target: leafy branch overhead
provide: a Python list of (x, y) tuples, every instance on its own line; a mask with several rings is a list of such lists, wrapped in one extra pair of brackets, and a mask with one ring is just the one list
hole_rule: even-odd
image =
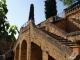
[(10, 26), (10, 24), (7, 20), (6, 14), (8, 13), (7, 5), (6, 4), (6, 0), (1, 0), (0, 3), (0, 40), (4, 39), (5, 37), (7, 40), (8, 41), (14, 41), (15, 37), (14, 35), (18, 32), (18, 30), (17, 26), (13, 25), (15, 26)]
[(62, 2), (64, 2), (62, 3), (66, 6), (69, 6), (73, 4), (78, 1), (80, 1), (80, 0), (59, 0)]

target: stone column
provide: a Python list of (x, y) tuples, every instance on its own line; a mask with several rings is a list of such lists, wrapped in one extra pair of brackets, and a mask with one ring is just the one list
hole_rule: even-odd
[(19, 45), (19, 60), (21, 60), (21, 42)]
[(48, 55), (46, 51), (43, 51), (42, 54), (42, 60), (48, 60)]
[(29, 41), (27, 41), (27, 60), (30, 60), (31, 56), (31, 42)]
[(63, 18), (66, 18), (66, 10), (64, 8), (63, 14), (64, 14)]

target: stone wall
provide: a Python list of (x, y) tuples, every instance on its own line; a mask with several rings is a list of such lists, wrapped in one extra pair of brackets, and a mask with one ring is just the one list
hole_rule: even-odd
[(73, 19), (72, 18), (68, 18), (70, 19), (67, 19), (67, 31), (68, 33), (78, 31), (80, 31), (80, 24)]
[[(15, 54), (15, 56), (14, 60), (15, 60), (16, 56), (16, 52), (17, 54), (16, 49), (19, 44), (19, 58), (18, 56), (19, 60), (21, 59), (21, 55), (20, 57), (21, 53), (21, 48), (20, 48), (22, 44), (23, 41), (25, 40), (27, 44), (27, 51), (26, 49), (27, 53), (27, 60), (31, 59), (31, 46), (34, 46), (30, 44), (33, 43), (37, 45), (37, 46), (41, 48), (42, 55), (39, 55), (36, 51), (34, 51), (35, 53), (33, 54), (37, 55), (38, 54), (38, 56), (42, 56), (42, 60), (48, 60), (49, 55), (50, 56), (54, 59), (59, 60), (65, 60), (70, 56), (71, 52), (70, 48), (62, 44), (53, 38), (48, 35), (37, 28), (36, 29), (36, 25), (35, 27), (32, 23), (32, 26), (31, 24), (29, 29), (25, 31), (23, 29), (24, 32), (20, 34), (20, 37), (19, 37), (17, 42), (13, 50), (14, 50)], [(35, 60), (35, 56), (34, 55), (34, 60)], [(37, 59), (37, 56), (36, 57)]]
[[(63, 26), (63, 24), (60, 23), (58, 24), (58, 22), (56, 23), (56, 25), (52, 23), (50, 23), (49, 22), (43, 25), (41, 25), (41, 27), (37, 27), (40, 28), (41, 30), (45, 30), (56, 35), (60, 36), (64, 38), (66, 37), (67, 32), (65, 32), (64, 30), (62, 30), (63, 28), (65, 28), (65, 26)], [(60, 26), (58, 25), (61, 24)], [(61, 27), (62, 25), (63, 27)], [(61, 27), (60, 29), (59, 27)], [(62, 22), (63, 23), (63, 21)], [(59, 26), (59, 27), (58, 27)], [(62, 28), (62, 29), (61, 28)]]
[(53, 17), (51, 17), (46, 20), (38, 24), (37, 27), (40, 28), (46, 25), (46, 23), (53, 22), (54, 22)]
[[(60, 21), (54, 22), (52, 18), (52, 17), (44, 21), (37, 25), (37, 27), (43, 30), (46, 30), (50, 32), (55, 34), (64, 38), (67, 37), (65, 35), (67, 34), (66, 29), (66, 19), (61, 19)], [(51, 22), (50, 23), (50, 21), (51, 21)]]
[(74, 4), (65, 9), (64, 10), (66, 18), (67, 17), (74, 14), (78, 13), (80, 10), (80, 1), (79, 1)]
[(62, 19), (59, 21), (54, 23), (56, 26), (65, 31), (66, 31), (67, 23), (66, 19)]
[[(54, 54), (57, 54), (57, 52), (58, 52), (58, 54), (61, 53), (59, 50), (61, 49), (61, 51), (66, 53), (66, 52), (68, 53), (69, 51), (68, 52), (66, 50), (69, 50), (69, 48), (68, 47), (60, 43), (60, 42), (58, 42), (58, 41), (48, 35), (47, 34), (37, 29), (36, 27), (34, 32), (36, 33), (33, 35), (38, 34), (36, 35), (38, 39), (39, 38), (39, 40), (41, 40), (41, 41), (46, 41), (41, 44), (42, 46), (44, 46), (46, 45), (49, 46), (49, 45), (52, 45), (50, 47), (47, 47), (47, 49), (50, 49), (50, 51), (54, 51), (52, 50), (52, 47), (56, 53), (54, 53)], [(66, 49), (64, 50), (65, 47), (68, 48), (68, 49)], [(59, 49), (56, 49), (56, 48), (59, 48)], [(57, 57), (58, 55), (56, 55)], [(44, 36), (44, 35), (46, 35)], [(50, 43), (48, 44), (48, 43)], [(53, 46), (55, 46), (53, 47)], [(63, 54), (64, 55), (64, 53)], [(46, 42), (46, 43), (45, 42)], [(47, 43), (47, 44), (46, 44)], [(62, 47), (63, 46), (63, 47)], [(50, 47), (51, 47), (51, 48)], [(45, 48), (46, 49), (46, 48)], [(54, 49), (55, 48), (55, 49)], [(43, 50), (44, 50), (44, 49)], [(58, 50), (58, 51), (57, 50)], [(56, 52), (57, 51), (57, 52)], [(53, 55), (53, 54), (52, 55)]]

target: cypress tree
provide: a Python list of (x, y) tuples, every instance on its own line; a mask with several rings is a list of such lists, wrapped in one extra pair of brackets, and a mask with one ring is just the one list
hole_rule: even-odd
[(49, 17), (53, 16), (57, 15), (57, 11), (56, 2), (55, 0), (46, 0), (45, 3), (45, 15), (46, 19), (51, 18)]
[(30, 6), (29, 18), (30, 21), (30, 19), (34, 20), (34, 5), (32, 3)]

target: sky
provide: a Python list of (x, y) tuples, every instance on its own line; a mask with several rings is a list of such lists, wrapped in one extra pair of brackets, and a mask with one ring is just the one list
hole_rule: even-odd
[[(45, 20), (44, 7), (45, 9), (44, 2), (46, 0), (7, 0), (7, 7), (9, 11), (8, 10), (7, 17), (8, 19), (7, 20), (9, 21), (11, 25), (14, 25), (18, 26), (19, 31), (20, 29), (20, 28), (24, 23), (28, 21), (29, 14), (30, 8), (30, 4), (34, 4), (34, 12), (35, 24), (39, 24), (41, 22)], [(57, 4), (56, 7), (57, 5), (57, 14), (59, 14), (63, 12), (63, 9), (67, 8), (62, 4), (63, 3), (58, 0), (56, 0)], [(16, 36), (17, 39), (18, 35), (18, 33)]]

